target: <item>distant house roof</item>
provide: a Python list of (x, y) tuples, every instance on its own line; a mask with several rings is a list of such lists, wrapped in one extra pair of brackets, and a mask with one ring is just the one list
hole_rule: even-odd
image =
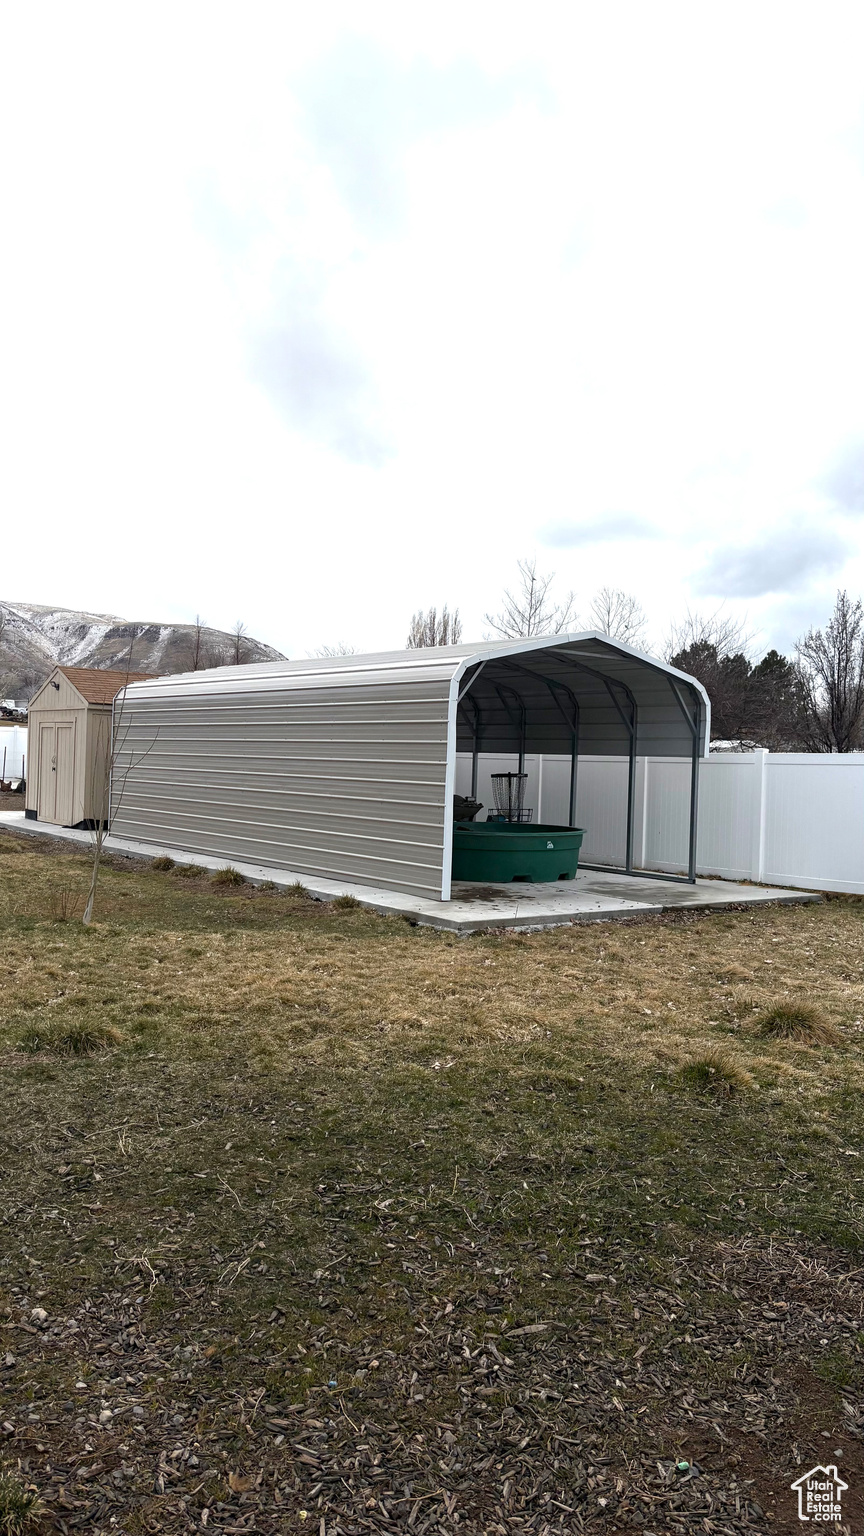
[(57, 668), (77, 690), (88, 703), (110, 705), (118, 693), (130, 683), (152, 679), (157, 675), (145, 672), (61, 666)]

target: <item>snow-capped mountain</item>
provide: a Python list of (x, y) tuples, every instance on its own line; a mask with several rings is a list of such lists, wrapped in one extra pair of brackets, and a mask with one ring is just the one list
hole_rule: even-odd
[(130, 621), (115, 615), (96, 614), (45, 605), (1, 601), (0, 606), (0, 695), (22, 698), (30, 697), (56, 664), (102, 668), (123, 668), (165, 674), (240, 662), (260, 662), (285, 659), (280, 652), (243, 634), (239, 641), (231, 633), (203, 626)]

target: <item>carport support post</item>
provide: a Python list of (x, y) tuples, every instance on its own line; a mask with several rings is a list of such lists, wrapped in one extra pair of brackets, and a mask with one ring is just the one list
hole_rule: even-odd
[(693, 732), (691, 765), (690, 819), (689, 836), (688, 880), (695, 885), (696, 879), (696, 866), (698, 823), (697, 819), (699, 778), (699, 737), (698, 706), (696, 707)]
[(476, 700), (470, 693), (470, 689), (486, 665), (485, 659), (476, 667), (469, 680), (457, 695), (457, 708), (464, 700), (471, 706), (473, 722), (472, 741), (472, 759), (471, 796), (476, 802), (478, 785), (479, 755), (479, 740), (481, 719), (479, 707)]
[(628, 773), (627, 821), (626, 838), (626, 862), (625, 867), (628, 874), (633, 874), (633, 848), (635, 813), (635, 779), (636, 757), (636, 723), (634, 718), (630, 727), (630, 735)]
[(625, 689), (630, 706), (630, 715), (628, 719), (609, 680), (604, 678), (604, 684), (611, 700), (629, 736), (628, 774), (625, 873), (633, 874), (633, 845), (635, 814), (635, 777), (637, 730), (637, 712), (635, 700), (629, 689)]
[[(471, 782), (471, 798), (476, 801), (477, 797), (479, 772), (480, 729), (481, 720), (479, 707), (476, 701), (469, 691), (470, 683), (458, 697), (457, 706), (464, 701), (471, 707), (472, 715), (472, 759)], [(475, 680), (477, 673), (475, 673), (470, 682)]]
[[(580, 717), (578, 702), (568, 687), (563, 690), (568, 694), (572, 708), (570, 781), (569, 798), (569, 827), (576, 827), (576, 805)], [(557, 680), (545, 679), (547, 686), (563, 718), (568, 719), (558, 696), (558, 690), (564, 686)]]
[(691, 732), (692, 745), (691, 756), (690, 813), (688, 864), (688, 882), (696, 884), (696, 863), (698, 827), (697, 823), (698, 803), (700, 729), (700, 706), (698, 696), (694, 697), (692, 715), (686, 706), (681, 692), (674, 679), (670, 676), (669, 680), (671, 688)]
[(479, 708), (476, 701), (469, 694), (468, 701), (472, 705), (473, 723), (472, 754), (471, 787), (471, 797), (476, 803), (478, 790), (479, 766), (479, 741), (480, 721)]

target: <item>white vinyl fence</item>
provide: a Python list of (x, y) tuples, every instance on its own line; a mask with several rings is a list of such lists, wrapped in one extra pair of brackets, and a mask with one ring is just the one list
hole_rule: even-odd
[(22, 777), (25, 770), (27, 746), (27, 728), (13, 724), (6, 725), (0, 722), (0, 779), (8, 780)]
[[(864, 754), (775, 754), (761, 750), (750, 753), (713, 753), (700, 763), (697, 853), (697, 874), (800, 888), (864, 894)], [(661, 872), (687, 873), (690, 762), (657, 758), (636, 759), (634, 866)], [(587, 863), (623, 865), (625, 859), (627, 759), (618, 757), (585, 757), (578, 764), (576, 820), (586, 830), (582, 858)], [(533, 807), (533, 820), (562, 824), (568, 820), (570, 758), (554, 756), (527, 756), (526, 806)], [(515, 769), (514, 757), (481, 754), (477, 796), (487, 807), (493, 804), (490, 773)], [(471, 755), (458, 754), (456, 792), (470, 794)]]

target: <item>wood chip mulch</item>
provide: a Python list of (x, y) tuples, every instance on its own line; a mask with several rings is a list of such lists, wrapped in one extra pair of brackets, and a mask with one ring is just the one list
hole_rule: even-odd
[[(835, 1423), (830, 1393), (822, 1406), (813, 1365), (839, 1335), (859, 1339), (864, 1313), (864, 1272), (780, 1241), (766, 1247), (745, 1239), (681, 1261), (681, 1290), (638, 1289), (628, 1249), (609, 1243), (602, 1273), (579, 1275), (578, 1284), (596, 1289), (596, 1302), (578, 1323), (548, 1317), (500, 1332), (495, 1323), (416, 1286), (403, 1265), (415, 1315), (413, 1347), (397, 1355), (373, 1336), (346, 1344), (339, 1317), (288, 1346), (292, 1361), (307, 1360), (314, 1385), (303, 1402), (286, 1400), (264, 1383), (241, 1395), (223, 1385), (219, 1290), (197, 1286), (185, 1311), (141, 1323), (153, 1279), (140, 1272), (66, 1316), (46, 1315), (33, 1294), (19, 1293), (0, 1333), (4, 1458), (40, 1491), (46, 1507), (46, 1528), (68, 1532), (208, 1531), (216, 1536), (306, 1530), (325, 1536), (380, 1531), (503, 1533), (626, 1530), (732, 1536), (751, 1530), (798, 1530), (788, 1482), (815, 1459), (841, 1457), (856, 1512), (864, 1486), (864, 1408), (851, 1392), (843, 1401), (844, 1423)], [(242, 1345), (247, 1380), (274, 1380), (285, 1367), (284, 1319), (277, 1307)], [(66, 1399), (15, 1398), (15, 1379), (41, 1362), (70, 1384)], [(627, 1282), (626, 1315), (615, 1293)], [(700, 1308), (687, 1302), (698, 1279)], [(309, 1276), (310, 1297), (321, 1281)]]

